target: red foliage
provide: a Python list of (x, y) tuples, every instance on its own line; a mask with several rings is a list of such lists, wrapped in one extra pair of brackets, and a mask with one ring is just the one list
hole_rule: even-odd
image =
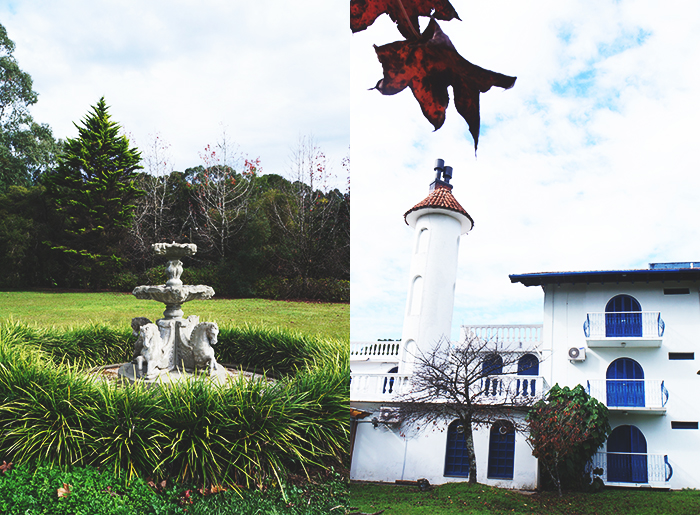
[(429, 16), (442, 20), (460, 19), (454, 8), (448, 0), (403, 0), (399, 2), (395, 0), (350, 0), (350, 25), (353, 33), (364, 30), (368, 27), (382, 14), (386, 13), (397, 24), (398, 29), (405, 38), (415, 37), (419, 32), (419, 25), (418, 20), (419, 16)]
[(478, 144), (480, 122), (479, 105), (479, 94), (487, 91), (493, 86), (509, 89), (514, 85), (516, 78), (508, 76), (481, 68), (471, 63), (459, 55), (449, 39), (440, 28), (436, 21), (432, 19), (420, 39), (399, 41), (375, 48), (379, 60), (383, 66), (384, 76), (376, 85), (376, 89), (385, 95), (393, 95), (409, 87), (418, 101), (425, 117), (432, 123), (436, 131), (443, 125), (449, 100), (448, 86), (452, 86), (457, 110), (467, 123), (474, 140), (475, 150)]

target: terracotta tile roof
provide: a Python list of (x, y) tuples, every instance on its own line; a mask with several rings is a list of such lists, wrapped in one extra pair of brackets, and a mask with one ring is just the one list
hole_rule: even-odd
[(410, 209), (404, 214), (404, 218), (407, 224), (409, 224), (405, 217), (411, 213), (420, 209), (429, 208), (441, 208), (457, 212), (467, 217), (473, 225), (474, 221), (466, 211), (458, 202), (452, 194), (451, 189), (438, 186), (423, 200)]

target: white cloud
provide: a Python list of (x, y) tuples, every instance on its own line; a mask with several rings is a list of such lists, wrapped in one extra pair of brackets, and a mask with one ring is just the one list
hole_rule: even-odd
[(508, 274), (546, 271), (641, 268), (651, 261), (697, 260), (700, 253), (696, 225), (699, 158), (695, 148), (700, 102), (697, 98), (700, 6), (690, 0), (667, 6), (650, 1), (538, 2), (477, 2), (453, 1), (463, 20), (440, 23), (462, 56), (481, 67), (519, 77), (513, 89), (504, 91), (495, 88), (481, 96), (482, 131), (476, 160), (465, 121), (449, 106), (445, 126), (434, 133), (408, 90), (389, 98), (365, 89), (382, 76), (371, 46), (400, 38), (390, 23), (377, 24), (352, 37), (352, 120), (353, 175), (352, 290), (352, 339), (375, 339), (400, 335), (407, 286), (411, 233), (400, 218), (404, 211), (427, 195), (435, 157), (454, 167), (454, 194), (475, 220), (474, 232), (462, 240), (453, 331), (456, 338), (459, 323), (539, 323), (542, 316), (542, 290), (509, 283)]
[(51, 125), (57, 138), (75, 137), (73, 122), (82, 119), (103, 94), (116, 121), (145, 149), (156, 132), (172, 145), (175, 170), (200, 164), (198, 152), (219, 139), (224, 125), (229, 136), (251, 157), (261, 156), (264, 172), (284, 174), (290, 148), (295, 145), (299, 134), (313, 134), (340, 171), (340, 160), (347, 154), (349, 141), (349, 45), (348, 14), (322, 0), (311, 0), (294, 5), (278, 0), (261, 0), (254, 2), (205, 0), (198, 2), (157, 0), (148, 2), (71, 0), (62, 2), (39, 0), (0, 6), (2, 21), (17, 46), (15, 54), (21, 67), (32, 75), (39, 100), (32, 110), (35, 120)]

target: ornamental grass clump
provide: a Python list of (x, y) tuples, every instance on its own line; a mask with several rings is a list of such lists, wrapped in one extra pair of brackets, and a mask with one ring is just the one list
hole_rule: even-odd
[[(223, 385), (212, 383), (207, 377), (195, 375), (174, 384), (148, 387), (140, 383), (126, 387), (98, 379), (87, 372), (85, 362), (95, 363), (77, 352), (57, 363), (55, 350), (39, 345), (37, 336), (48, 334), (16, 324), (3, 324), (0, 328), (0, 459), (20, 463), (36, 462), (59, 466), (92, 465), (128, 480), (138, 477), (193, 482), (200, 485), (230, 484), (252, 487), (273, 482), (281, 486), (288, 474), (307, 470), (309, 466), (344, 462), (348, 442), (347, 415), (348, 389), (348, 366), (345, 345), (321, 344), (322, 352), (305, 356), (301, 354), (283, 366), (287, 374), (279, 380), (247, 379), (242, 376)], [(83, 334), (74, 328), (65, 333), (95, 342), (98, 349), (106, 336), (90, 325)], [(245, 328), (249, 352), (257, 345), (270, 345), (271, 331), (256, 337), (252, 328)], [(291, 348), (294, 342), (292, 333), (280, 343), (284, 348)], [(297, 341), (296, 348), (309, 350), (312, 340)], [(56, 341), (67, 337), (55, 331)], [(113, 363), (112, 355), (103, 355), (103, 359)]]

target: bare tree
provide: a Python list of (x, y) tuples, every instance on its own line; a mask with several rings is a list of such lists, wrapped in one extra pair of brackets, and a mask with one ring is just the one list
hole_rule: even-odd
[(429, 353), (416, 356), (413, 370), (411, 392), (400, 397), (396, 415), (402, 424), (427, 427), (428, 423), (459, 419), (469, 462), (469, 483), (477, 482), (477, 465), (472, 432), (482, 426), (490, 426), (499, 419), (509, 421), (507, 430), (523, 430), (526, 426), (523, 420), (515, 415), (539, 398), (536, 389), (536, 377), (525, 375), (514, 377), (519, 372), (524, 372), (522, 357), (527, 351), (511, 349), (497, 340), (480, 338), (471, 333), (464, 342), (454, 345), (442, 340)]
[(251, 179), (261, 170), (259, 159), (251, 160), (244, 156), (235, 144), (229, 141), (224, 129), (222, 137), (214, 147), (207, 145), (200, 156), (204, 163), (193, 179), (194, 206), (194, 217), (199, 223), (199, 236), (214, 249), (220, 259), (225, 258), (229, 243), (233, 236), (242, 230), (245, 225), (252, 183)]
[(150, 245), (155, 242), (159, 242), (163, 238), (170, 235), (173, 221), (169, 215), (171, 205), (168, 201), (169, 177), (173, 170), (172, 159), (169, 152), (170, 145), (161, 139), (160, 135), (156, 134), (144, 155), (144, 173), (139, 176), (138, 185), (145, 193), (138, 201), (134, 219), (132, 224), (131, 233), (135, 240), (138, 247), (139, 254), (150, 255)]
[[(344, 193), (330, 187), (335, 178), (330, 161), (311, 135), (300, 137), (290, 156), (288, 168), (289, 186), (268, 202), (268, 216), (277, 234), (278, 248), (276, 260), (284, 265), (287, 275), (307, 277), (349, 276), (349, 190)], [(349, 174), (349, 156), (341, 164)]]

